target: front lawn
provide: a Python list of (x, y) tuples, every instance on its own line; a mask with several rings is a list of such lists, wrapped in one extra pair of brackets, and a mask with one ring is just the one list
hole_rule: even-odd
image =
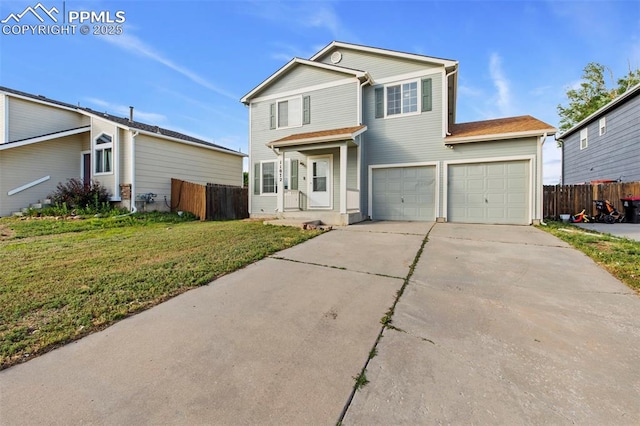
[(633, 289), (640, 292), (640, 242), (632, 240), (585, 230), (570, 224), (566, 224), (558, 222), (551, 222), (546, 226), (538, 227), (552, 234), (570, 244), (590, 257), (617, 278)]
[(318, 235), (320, 231), (305, 231), (296, 228), (272, 226), (253, 221), (201, 222), (168, 219), (130, 216), (121, 218), (73, 220), (33, 219), (23, 220), (11, 218), (0, 219), (0, 263), (2, 270), (0, 282), (0, 369), (13, 365), (107, 326), (118, 320), (155, 305), (189, 289), (206, 284), (220, 276), (234, 271), (277, 251), (297, 244)]

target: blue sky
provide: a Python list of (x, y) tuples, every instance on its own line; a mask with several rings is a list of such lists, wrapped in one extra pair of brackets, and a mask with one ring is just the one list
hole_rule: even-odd
[[(134, 105), (136, 119), (196, 136), (236, 150), (248, 152), (248, 112), (239, 99), (296, 55), (306, 59), (334, 40), (452, 59), (459, 61), (458, 122), (462, 122), (529, 114), (557, 127), (559, 119), (555, 107), (564, 102), (566, 89), (577, 83), (587, 62), (598, 62), (606, 65), (617, 79), (631, 67), (640, 67), (640, 1), (278, 1), (145, 1), (41, 0), (42, 5), (49, 10), (109, 12), (112, 20), (118, 11), (125, 12), (121, 35), (79, 34), (60, 35), (0, 34), (0, 85), (128, 117), (128, 105)], [(560, 153), (553, 138), (545, 143), (545, 183), (557, 183), (560, 175)], [(0, 20), (37, 4), (39, 0), (25, 1), (1, 0)], [(39, 24), (33, 16), (25, 16), (20, 23)]]

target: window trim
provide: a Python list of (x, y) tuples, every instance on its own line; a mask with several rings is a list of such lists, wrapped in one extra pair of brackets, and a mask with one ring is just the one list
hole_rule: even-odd
[[(407, 80), (393, 82), (383, 85), (383, 110), (384, 114), (382, 118), (386, 119), (419, 115), (422, 113), (422, 89), (421, 78), (416, 78)], [(416, 111), (408, 112), (402, 112), (404, 104), (403, 101), (404, 100), (402, 87), (406, 84), (410, 84), (415, 82), (416, 86)], [(400, 112), (396, 114), (388, 114), (388, 88), (400, 86)]]
[[(113, 175), (115, 167), (114, 166), (114, 162), (116, 161), (115, 150), (113, 140), (114, 139), (113, 135), (106, 132), (100, 132), (98, 136), (93, 139), (93, 145), (91, 154), (92, 156), (92, 170), (93, 176)], [(110, 170), (97, 172), (98, 151), (103, 151), (101, 158), (103, 159), (103, 167), (104, 169), (104, 150), (111, 149), (111, 159)], [(99, 144), (97, 142), (99, 138), (104, 135), (108, 136), (111, 140), (111, 142)]]
[[(286, 129), (302, 127), (304, 120), (304, 107), (303, 103), (304, 103), (302, 94), (294, 96), (283, 98), (275, 100), (275, 118), (276, 123), (275, 129)], [(279, 119), (279, 104), (285, 102), (296, 99), (299, 100), (300, 106), (300, 116), (299, 125), (294, 125), (280, 126)], [(288, 110), (288, 122), (291, 116)]]
[(584, 149), (588, 148), (588, 128), (585, 128), (580, 131), (579, 141), (580, 145), (580, 150), (584, 150)]
[(599, 136), (602, 136), (606, 134), (606, 130), (607, 126), (606, 121), (606, 116), (599, 119)]
[[(274, 160), (263, 160), (259, 162), (260, 166), (260, 190), (258, 195), (263, 196), (276, 196), (278, 188), (279, 165), (280, 161), (278, 158)], [(274, 192), (263, 192), (263, 163), (275, 163), (274, 170)], [(283, 166), (283, 188), (286, 181), (291, 187), (291, 158), (285, 158), (285, 163)], [(284, 189), (287, 190), (286, 186)]]

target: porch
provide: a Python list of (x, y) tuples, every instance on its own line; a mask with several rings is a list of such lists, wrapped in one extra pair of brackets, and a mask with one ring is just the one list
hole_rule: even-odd
[(303, 220), (319, 220), (326, 225), (347, 225), (365, 220), (361, 210), (360, 178), (361, 174), (361, 133), (367, 129), (365, 125), (356, 127), (293, 135), (267, 144), (278, 156), (278, 168), (276, 178), (276, 214), (280, 219)]

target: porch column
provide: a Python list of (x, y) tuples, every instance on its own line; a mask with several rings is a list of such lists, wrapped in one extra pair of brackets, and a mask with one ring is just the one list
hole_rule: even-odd
[(284, 152), (279, 152), (277, 166), (278, 168), (276, 172), (277, 174), (277, 204), (276, 208), (279, 213), (284, 213), (284, 170), (285, 156)]
[(340, 214), (347, 214), (347, 171), (348, 149), (346, 141), (344, 144), (340, 146)]

